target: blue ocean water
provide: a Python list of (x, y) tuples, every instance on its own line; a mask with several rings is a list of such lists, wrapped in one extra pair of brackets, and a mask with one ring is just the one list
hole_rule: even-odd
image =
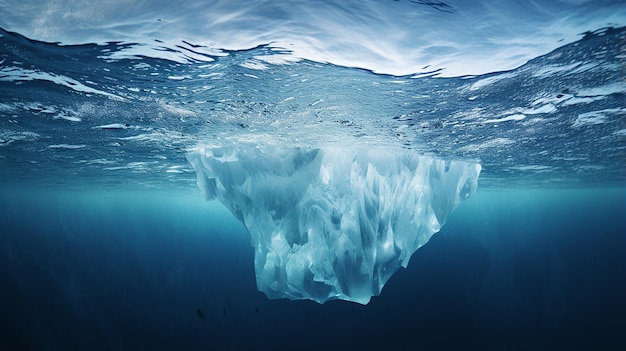
[(336, 300), (322, 305), (309, 301), (269, 300), (255, 286), (252, 250), (246, 230), (216, 203), (207, 203), (198, 197), (140, 191), (132, 192), (66, 191), (4, 188), (1, 195), (5, 201), (0, 219), (2, 250), (0, 276), (2, 283), (2, 348), (9, 350), (40, 349), (252, 349), (284, 348), (315, 349), (411, 347), (430, 349), (616, 349), (623, 341), (623, 314), (625, 310), (624, 189), (481, 191), (457, 209), (439, 233), (415, 253), (407, 269), (399, 271), (367, 306)]
[[(0, 350), (71, 349), (326, 349), (391, 348), (414, 349), (620, 349), (625, 346), (626, 280), (626, 124), (624, 54), (626, 15), (622, 1), (557, 1), (548, 3), (425, 1), (293, 1), (207, 2), (184, 0), (174, 8), (161, 2), (109, 1), (91, 5), (33, 0), (0, 5)], [(203, 201), (186, 155), (198, 146), (219, 147), (236, 144), (400, 150), (452, 161), (476, 162), (482, 166), (478, 190), (449, 216), (446, 223), (366, 306), (338, 300), (320, 304), (309, 301), (270, 300), (255, 287), (254, 254), (246, 228), (217, 201)]]

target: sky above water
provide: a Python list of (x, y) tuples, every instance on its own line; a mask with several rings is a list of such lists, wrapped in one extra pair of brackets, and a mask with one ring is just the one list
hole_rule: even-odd
[(291, 51), (295, 59), (304, 59), (366, 69), (376, 72), (397, 75), (436, 72), (441, 76), (475, 75), (513, 69), (536, 57), (581, 38), (582, 33), (609, 26), (618, 27), (626, 25), (626, 8), (623, 1), (580, 0), (576, 1), (412, 1), (408, 0), (350, 1), (278, 1), (264, 0), (242, 1), (159, 0), (153, 1), (129, 0), (86, 1), (82, 0), (36, 0), (4, 1), (0, 2), (0, 27), (34, 39), (65, 44), (101, 43), (112, 41), (144, 44), (127, 49), (127, 56), (140, 55), (186, 61), (166, 49), (181, 46), (201, 54), (220, 55), (225, 50), (240, 50), (266, 45)]

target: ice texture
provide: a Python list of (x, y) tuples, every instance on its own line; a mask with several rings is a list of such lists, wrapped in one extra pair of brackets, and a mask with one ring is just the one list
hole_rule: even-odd
[(270, 298), (309, 299), (321, 303), (338, 298), (367, 305), (372, 296), (378, 295), (386, 282), (400, 266), (406, 267), (412, 254), (440, 229), (449, 213), (462, 201), (475, 192), (481, 166), (475, 163), (442, 160), (398, 150), (343, 148), (286, 148), (251, 146), (235, 146), (222, 148), (198, 147), (187, 156), (196, 172), (198, 185), (206, 199), (217, 199), (244, 224), (250, 234), (254, 250), (257, 287)]

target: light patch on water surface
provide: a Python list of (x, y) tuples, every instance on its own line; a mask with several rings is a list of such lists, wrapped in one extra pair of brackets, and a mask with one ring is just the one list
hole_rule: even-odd
[(52, 82), (56, 84), (62, 85), (74, 90), (82, 92), (103, 95), (116, 100), (125, 100), (123, 97), (89, 87), (74, 79), (62, 75), (34, 70), (30, 70), (17, 67), (4, 67), (0, 69), (0, 81), (20, 81), (43, 80)]
[(616, 108), (614, 109), (608, 109), (596, 111), (589, 112), (578, 115), (577, 119), (572, 123), (572, 127), (577, 128), (585, 126), (592, 125), (603, 124), (608, 122), (610, 117), (614, 115), (621, 115), (623, 116), (626, 112), (626, 108)]
[(80, 149), (86, 147), (86, 145), (82, 144), (53, 144), (55, 145), (50, 145), (47, 147), (54, 149), (70, 149), (68, 150), (76, 149)]
[(494, 138), (479, 144), (473, 144), (465, 146), (460, 148), (460, 150), (465, 152), (469, 151), (473, 152), (491, 148), (499, 147), (507, 145), (515, 144), (515, 141), (507, 138)]
[(514, 115), (507, 116), (497, 119), (492, 119), (481, 122), (484, 123), (497, 123), (509, 121), (517, 121), (522, 120), (526, 118), (526, 116), (522, 114), (516, 114)]

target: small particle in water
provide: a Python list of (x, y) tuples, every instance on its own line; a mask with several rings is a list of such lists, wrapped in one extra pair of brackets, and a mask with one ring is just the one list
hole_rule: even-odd
[(205, 319), (205, 315), (201, 309), (199, 307), (196, 311), (197, 316), (203, 320)]

